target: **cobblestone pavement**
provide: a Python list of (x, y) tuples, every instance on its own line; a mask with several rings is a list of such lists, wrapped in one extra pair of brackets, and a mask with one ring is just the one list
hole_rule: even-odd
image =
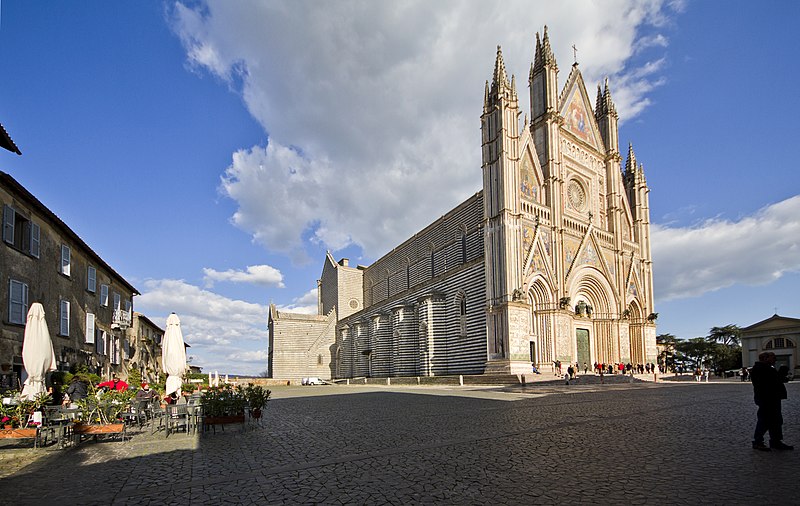
[[(586, 379), (582, 384), (542, 383), (520, 387), (414, 387), (334, 386), (275, 388), (261, 426), (197, 436), (139, 433), (129, 442), (86, 442), (68, 450), (38, 449), (39, 459), (0, 480), (0, 501), (16, 505), (49, 503), (68, 504), (498, 504), (800, 504), (800, 483), (797, 479), (800, 452), (756, 452), (749, 447), (755, 419), (751, 385), (738, 382), (689, 383), (595, 382)], [(783, 403), (787, 442), (800, 442), (800, 382), (788, 383), (789, 400)]]

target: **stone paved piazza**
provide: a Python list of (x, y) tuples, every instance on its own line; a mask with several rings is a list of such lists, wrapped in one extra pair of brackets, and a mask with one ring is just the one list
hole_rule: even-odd
[[(332, 386), (275, 388), (262, 425), (243, 432), (236, 430), (201, 436), (136, 434), (131, 442), (85, 442), (76, 448), (33, 450), (41, 458), (0, 481), (0, 497), (8, 504), (374, 504), (800, 504), (800, 452), (755, 452), (749, 447), (756, 413), (750, 384), (722, 380), (715, 383), (552, 384), (539, 383), (525, 387), (404, 387)], [(785, 433), (789, 444), (800, 443), (800, 383), (788, 383), (789, 401), (784, 403)], [(0, 453), (19, 452), (5, 447)]]

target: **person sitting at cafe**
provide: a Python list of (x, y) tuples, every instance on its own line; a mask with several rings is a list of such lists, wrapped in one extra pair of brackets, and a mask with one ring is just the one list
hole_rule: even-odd
[(141, 389), (136, 392), (135, 399), (138, 401), (149, 401), (154, 398), (154, 391), (150, 389), (149, 384), (145, 382), (141, 384)]

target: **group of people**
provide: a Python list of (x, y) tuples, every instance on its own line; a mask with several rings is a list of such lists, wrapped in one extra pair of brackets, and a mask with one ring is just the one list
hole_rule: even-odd
[(700, 382), (703, 380), (708, 383), (709, 380), (710, 372), (708, 368), (702, 368), (697, 367), (694, 371), (694, 379), (696, 382)]
[(661, 372), (660, 367), (653, 363), (639, 364), (624, 363), (610, 364), (599, 363), (595, 362), (594, 365), (594, 371), (598, 374), (602, 375), (603, 374), (647, 374)]
[[(89, 395), (89, 383), (79, 375), (74, 375), (64, 394), (61, 404), (66, 407), (74, 408), (78, 407), (78, 403)], [(166, 404), (180, 403), (180, 399), (174, 392), (162, 398), (147, 382), (142, 382), (135, 395), (136, 401), (142, 401), (161, 400)], [(114, 375), (111, 380), (97, 384), (97, 395), (102, 395), (104, 392), (112, 390), (126, 390), (130, 388), (128, 384)]]

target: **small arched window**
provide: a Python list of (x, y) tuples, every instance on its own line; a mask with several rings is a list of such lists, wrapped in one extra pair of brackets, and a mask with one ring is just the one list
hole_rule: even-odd
[(764, 349), (768, 350), (773, 349), (794, 348), (795, 344), (792, 340), (780, 337), (771, 340), (766, 343)]
[(460, 240), (461, 238), (461, 262), (466, 264), (467, 260), (467, 236), (466, 231), (462, 230)]
[(458, 309), (459, 315), (458, 319), (459, 325), (459, 335), (462, 337), (466, 337), (467, 333), (467, 303), (465, 294), (463, 292), (459, 292), (456, 298)]

